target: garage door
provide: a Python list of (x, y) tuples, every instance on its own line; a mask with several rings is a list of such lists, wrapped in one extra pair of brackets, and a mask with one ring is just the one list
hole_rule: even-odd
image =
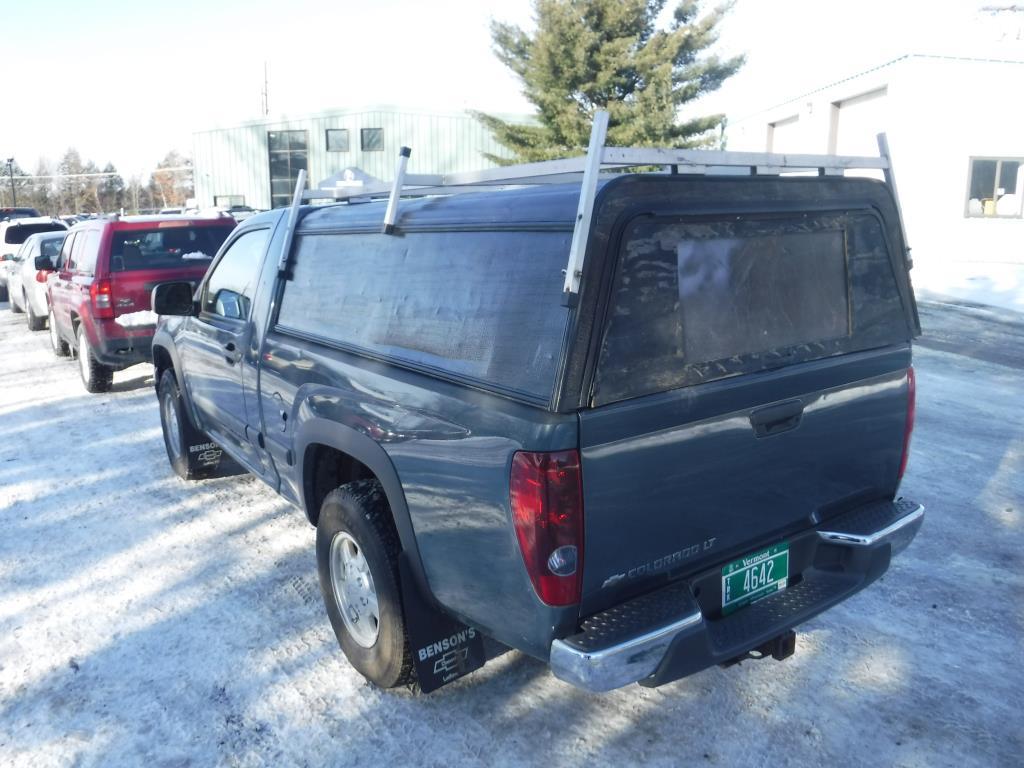
[(808, 148), (800, 146), (800, 131), (799, 114), (770, 123), (768, 127), (768, 135), (766, 151), (780, 153), (793, 153), (806, 152)]
[(873, 156), (878, 154), (876, 135), (886, 130), (888, 119), (888, 108), (887, 89), (883, 87), (833, 104), (833, 119), (830, 152), (843, 155), (864, 155)]

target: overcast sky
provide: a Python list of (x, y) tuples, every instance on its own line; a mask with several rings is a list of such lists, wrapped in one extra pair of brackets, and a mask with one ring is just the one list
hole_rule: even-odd
[[(488, 27), (491, 17), (531, 26), (532, 0), (288, 0), (176, 0), (157, 3), (144, 0), (35, 0), (18, 4), (3, 0), (1, 49), (8, 97), (0, 113), (0, 158), (14, 156), (25, 170), (32, 171), (40, 157), (55, 159), (70, 145), (101, 166), (109, 160), (125, 175), (149, 171), (170, 148), (191, 154), (191, 132), (260, 117), (264, 60), (269, 64), (271, 113), (300, 115), (334, 107), (385, 104), (440, 110), (473, 108), (510, 113), (531, 113), (516, 81), (492, 54)], [(978, 10), (984, 5), (1011, 5), (993, 0), (741, 0), (722, 29), (721, 53), (747, 52), (748, 66), (718, 93), (695, 105), (695, 111), (723, 111), (739, 117), (911, 51), (1024, 58), (1020, 36), (1024, 13), (995, 18)]]

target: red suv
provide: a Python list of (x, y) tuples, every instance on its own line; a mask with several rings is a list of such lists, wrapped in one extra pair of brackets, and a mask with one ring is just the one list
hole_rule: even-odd
[(108, 392), (115, 371), (150, 360), (152, 338), (157, 318), (150, 308), (151, 289), (158, 283), (178, 280), (201, 281), (216, 252), (237, 223), (231, 217), (201, 218), (178, 216), (142, 216), (91, 220), (78, 224), (69, 231), (52, 274), (48, 278), (49, 322), (51, 344), (57, 356), (66, 356), (76, 349), (84, 384), (88, 392)]

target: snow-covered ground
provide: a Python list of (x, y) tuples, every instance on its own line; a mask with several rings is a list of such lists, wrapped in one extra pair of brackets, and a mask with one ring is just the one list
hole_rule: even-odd
[(52, 357), (45, 333), (28, 334), (22, 318), (0, 305), (0, 766), (413, 765), (710, 765), (1019, 766), (1024, 749), (1024, 507), (1024, 369), (928, 348), (918, 347), (919, 417), (905, 493), (930, 509), (921, 535), (878, 584), (801, 628), (795, 657), (708, 671), (653, 691), (634, 686), (603, 696), (586, 695), (552, 678), (545, 666), (514, 651), (433, 696), (374, 690), (351, 669), (338, 649), (321, 605), (313, 553), (314, 533), (298, 511), (246, 476), (185, 484), (168, 469), (148, 369), (143, 365), (115, 375), (115, 391), (98, 397), (84, 393), (75, 364)]
[(937, 260), (932, 264), (920, 259), (912, 274), (913, 282), (919, 296), (926, 298), (945, 298), (1013, 310), (1024, 313), (1024, 262), (1000, 262)]

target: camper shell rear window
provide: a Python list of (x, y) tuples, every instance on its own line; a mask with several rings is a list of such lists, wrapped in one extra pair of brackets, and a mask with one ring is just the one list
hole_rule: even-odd
[(911, 338), (880, 219), (870, 211), (708, 219), (652, 215), (637, 216), (625, 226), (618, 255), (593, 390), (593, 403), (598, 405), (728, 377), (886, 345)]

